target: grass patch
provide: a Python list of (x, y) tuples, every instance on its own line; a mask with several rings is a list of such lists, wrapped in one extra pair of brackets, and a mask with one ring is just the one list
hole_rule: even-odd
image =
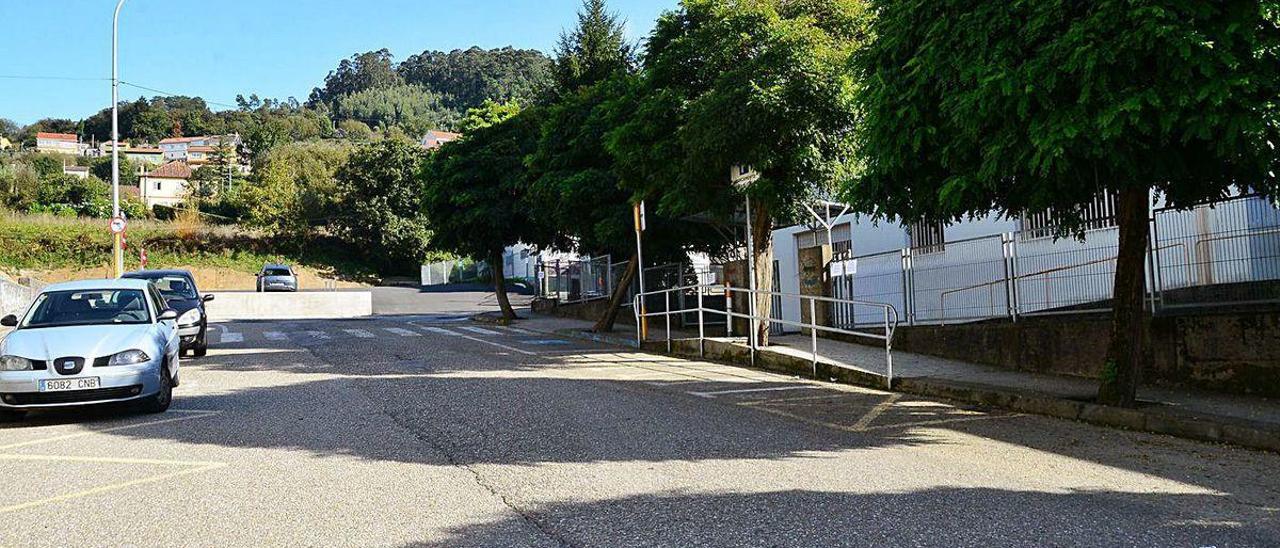
[[(124, 265), (131, 271), (140, 268), (139, 252), (146, 248), (150, 268), (214, 268), (249, 274), (256, 273), (265, 262), (279, 262), (312, 269), (324, 278), (359, 283), (377, 283), (377, 273), (367, 267), (352, 248), (333, 238), (319, 238), (303, 243), (273, 239), (263, 234), (234, 226), (205, 225), (188, 219), (171, 221), (130, 221)], [(64, 218), (49, 216), (4, 214), (0, 219), (0, 268), (12, 273), (105, 268), (111, 261), (112, 238), (105, 219)]]

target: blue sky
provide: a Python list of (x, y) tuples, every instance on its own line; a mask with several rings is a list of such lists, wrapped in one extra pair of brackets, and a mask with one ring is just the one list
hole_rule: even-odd
[[(201, 96), (212, 102), (233, 104), (236, 93), (303, 100), (340, 59), (354, 53), (387, 47), (400, 60), (427, 49), (448, 50), (473, 46), (534, 48), (550, 52), (561, 30), (574, 24), (578, 0), (127, 0), (120, 18), (120, 79), (178, 94)], [(25, 125), (43, 117), (82, 118), (110, 105), (110, 27), (115, 0), (64, 0), (54, 1), (0, 0), (0, 116)], [(647, 35), (660, 12), (675, 7), (677, 0), (610, 0), (611, 8), (628, 20), (628, 32), (634, 41)], [(98, 81), (35, 80), (13, 79), (9, 76), (43, 76), (103, 79)], [(122, 85), (121, 100), (156, 94)]]

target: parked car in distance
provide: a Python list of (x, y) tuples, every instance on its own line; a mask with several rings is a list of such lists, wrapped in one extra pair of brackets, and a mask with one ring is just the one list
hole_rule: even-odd
[(257, 275), (257, 292), (263, 292), (286, 291), (298, 291), (298, 283), (296, 275), (290, 266), (278, 264), (266, 264)]
[(135, 401), (147, 412), (164, 412), (171, 404), (173, 387), (178, 385), (180, 360), (177, 312), (169, 307), (154, 285), (147, 280), (121, 279), (70, 282), (45, 286), (22, 317), (7, 315), (0, 319), (0, 325), (16, 328), (0, 342), (0, 421), (20, 420), (31, 409)]
[(170, 307), (179, 314), (177, 325), (181, 343), (180, 352), (189, 352), (196, 357), (204, 357), (208, 351), (207, 333), (208, 329), (206, 303), (215, 299), (213, 295), (199, 293), (193, 276), (190, 272), (181, 270), (145, 270), (125, 274), (123, 278), (148, 280), (152, 282)]

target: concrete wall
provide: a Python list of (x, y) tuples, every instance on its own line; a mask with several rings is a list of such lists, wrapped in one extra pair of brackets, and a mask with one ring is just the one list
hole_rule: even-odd
[[(1149, 334), (1152, 351), (1151, 362), (1142, 374), (1145, 383), (1193, 387), (1217, 391), (1280, 397), (1280, 311), (1166, 316), (1149, 319)], [(1104, 362), (1110, 337), (1111, 319), (1109, 314), (1082, 314), (1069, 316), (1027, 317), (1013, 323), (1004, 320), (945, 326), (900, 326), (895, 334), (894, 349), (1014, 369), (1091, 378), (1097, 378)]]
[(0, 316), (11, 314), (22, 314), (31, 303), (36, 295), (36, 291), (30, 288), (10, 282), (0, 278)]
[(211, 321), (254, 320), (326, 319), (359, 317), (372, 315), (372, 293), (365, 291), (338, 291), (329, 292), (267, 293), (243, 292), (215, 292), (216, 298), (206, 306)]

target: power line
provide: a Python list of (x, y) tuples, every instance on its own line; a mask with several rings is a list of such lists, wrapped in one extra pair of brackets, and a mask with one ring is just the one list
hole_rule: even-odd
[(209, 100), (199, 96), (194, 96), (175, 93), (170, 92), (121, 80), (120, 84), (156, 93), (167, 96), (176, 97), (197, 97), (203, 100), (205, 103), (234, 109), (240, 107), (237, 105), (233, 105)]
[(0, 79), (15, 80), (43, 80), (66, 81), (110, 81), (110, 78), (77, 77), (63, 76), (33, 75), (0, 75)]

